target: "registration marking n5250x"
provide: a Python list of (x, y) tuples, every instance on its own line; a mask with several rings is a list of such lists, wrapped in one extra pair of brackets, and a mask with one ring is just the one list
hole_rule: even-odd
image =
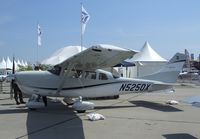
[(125, 84), (122, 84), (119, 90), (120, 91), (147, 91), (151, 85), (152, 84), (144, 84), (146, 83), (141, 84), (137, 83), (139, 84), (123, 83)]

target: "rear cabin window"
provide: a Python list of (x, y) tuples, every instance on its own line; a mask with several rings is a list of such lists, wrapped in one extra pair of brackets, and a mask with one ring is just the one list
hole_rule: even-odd
[(85, 78), (88, 79), (94, 79), (95, 81), (96, 77), (96, 72), (94, 72), (86, 71), (85, 74)]
[(99, 80), (108, 80), (108, 79), (107, 75), (103, 73), (99, 73)]

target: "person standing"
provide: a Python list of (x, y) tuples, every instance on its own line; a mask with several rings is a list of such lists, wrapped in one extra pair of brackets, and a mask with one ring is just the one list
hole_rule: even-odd
[[(14, 98), (15, 100), (17, 105), (21, 104), (19, 103), (24, 104), (25, 103), (23, 99), (23, 95), (16, 82), (14, 81), (16, 80), (12, 80), (12, 88), (14, 92)], [(18, 99), (19, 99), (19, 100), (18, 101)]]

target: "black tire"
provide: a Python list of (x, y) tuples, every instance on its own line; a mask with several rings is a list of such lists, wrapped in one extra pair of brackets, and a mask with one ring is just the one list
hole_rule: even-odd
[(115, 99), (119, 99), (119, 95), (115, 95), (114, 98)]
[(29, 110), (34, 111), (38, 109), (35, 108), (29, 108)]
[(70, 106), (74, 104), (75, 103), (67, 103), (68, 106)]
[(77, 113), (85, 113), (87, 111), (85, 110), (77, 110)]

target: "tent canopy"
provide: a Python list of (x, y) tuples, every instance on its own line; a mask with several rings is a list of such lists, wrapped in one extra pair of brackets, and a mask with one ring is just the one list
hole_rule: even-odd
[[(0, 62), (0, 69), (12, 69), (13, 67), (13, 63), (8, 56), (6, 60), (3, 58), (2, 59)], [(18, 70), (19, 69), (18, 65), (25, 66), (29, 65), (28, 64), (25, 60), (25, 63), (22, 59), (23, 65), (19, 60), (19, 58), (17, 62), (15, 59), (15, 69)]]
[(154, 61), (159, 62), (166, 62), (167, 60), (163, 58), (156, 52), (154, 51), (156, 50), (153, 50), (147, 41), (146, 41), (144, 45), (139, 53), (135, 54), (131, 60), (131, 61), (135, 61), (148, 62), (156, 62)]
[[(43, 64), (51, 65), (55, 65), (60, 63), (67, 59), (68, 58), (80, 52), (81, 52), (81, 46), (68, 46), (64, 47), (60, 49), (53, 53), (50, 57), (46, 59), (41, 62)], [(83, 47), (83, 51), (84, 50), (87, 48)]]

